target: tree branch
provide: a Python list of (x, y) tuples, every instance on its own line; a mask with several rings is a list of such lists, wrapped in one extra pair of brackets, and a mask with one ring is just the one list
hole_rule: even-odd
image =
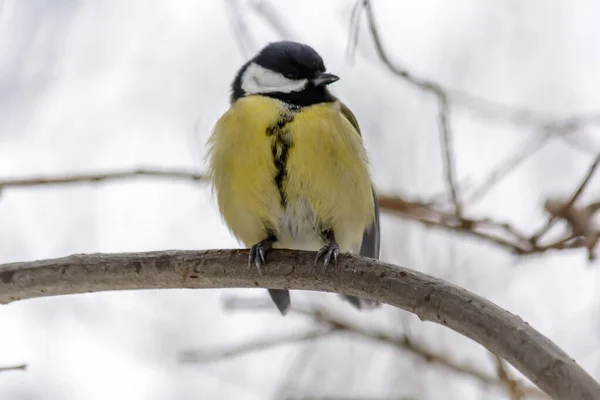
[(475, 203), (492, 189), (500, 181), (527, 159), (544, 148), (555, 135), (555, 130), (550, 130), (541, 135), (535, 135), (527, 141), (527, 143), (521, 145), (518, 150), (501, 162), (491, 171), (483, 182), (467, 196), (466, 202), (471, 203)]
[(298, 333), (277, 336), (275, 337), (264, 337), (251, 341), (228, 347), (207, 350), (203, 349), (197, 350), (188, 350), (180, 352), (178, 356), (179, 361), (183, 364), (212, 362), (235, 357), (246, 354), (260, 351), (288, 344), (296, 343), (314, 340), (330, 335), (335, 329), (331, 328), (329, 329), (321, 329)]
[(265, 20), (280, 37), (286, 40), (293, 40), (298, 36), (292, 32), (290, 23), (286, 19), (271, 3), (264, 0), (257, 0), (250, 2), (249, 6), (254, 9), (255, 12)]
[[(448, 356), (432, 350), (425, 344), (420, 342), (405, 334), (400, 334), (370, 327), (365, 327), (344, 318), (325, 309), (303, 306), (294, 304), (289, 312), (310, 318), (315, 322), (333, 329), (330, 334), (347, 334), (363, 340), (371, 341), (386, 345), (401, 351), (411, 354), (426, 363), (435, 365), (461, 376), (474, 379), (487, 386), (506, 388), (506, 383), (501, 379), (485, 372), (480, 368), (456, 361)], [(246, 310), (273, 310), (273, 304), (259, 299), (246, 299), (234, 297), (227, 297), (224, 302), (225, 310), (241, 311)], [(535, 387), (523, 385), (522, 390), (525, 395), (533, 398), (548, 399), (548, 396)], [(279, 346), (280, 342), (274, 341), (272, 346)]]
[(226, 0), (225, 3), (227, 10), (226, 14), (228, 15), (235, 39), (242, 55), (245, 58), (250, 58), (256, 49), (256, 45), (245, 19), (243, 18), (244, 12), (240, 9), (244, 6), (237, 0)]
[[(499, 117), (504, 120), (517, 124), (523, 124), (536, 127), (545, 133), (546, 139), (559, 136), (565, 137), (589, 124), (600, 124), (600, 114), (586, 114), (574, 115), (560, 119), (554, 118), (522, 108), (510, 107), (449, 88), (436, 81), (418, 76), (403, 66), (393, 61), (383, 44), (372, 6), (371, 1), (367, 0), (358, 0), (352, 12), (351, 25), (350, 31), (359, 29), (359, 23), (353, 23), (360, 11), (364, 10), (376, 53), (383, 64), (390, 72), (409, 84), (424, 92), (436, 95), (438, 102), (438, 120), (446, 181), (450, 197), (454, 205), (456, 215), (460, 220), (462, 208), (454, 171), (453, 155), (451, 144), (451, 128), (448, 120), (450, 106), (461, 103), (468, 105), (471, 110), (476, 111), (483, 115)], [(520, 153), (492, 173), (479, 189), (471, 195), (470, 203), (483, 195), (518, 164), (534, 152), (526, 153)], [(540, 236), (546, 231), (541, 231)]]
[(557, 213), (551, 215), (546, 224), (536, 233), (531, 237), (531, 242), (535, 245), (542, 236), (549, 231), (556, 219), (565, 214), (569, 209), (573, 207), (576, 202), (589, 182), (595, 171), (600, 163), (600, 154), (598, 154), (590, 166), (585, 176), (577, 188), (568, 201), (564, 206), (563, 210)]
[(446, 182), (451, 199), (454, 205), (454, 210), (455, 214), (458, 219), (462, 219), (462, 207), (458, 192), (456, 181), (455, 172), (454, 154), (452, 148), (452, 138), (450, 124), (449, 120), (450, 116), (450, 108), (447, 96), (443, 93), (438, 93), (438, 119), (440, 134), (440, 140), (442, 148), (442, 156), (446, 180)]
[(507, 369), (504, 361), (500, 357), (493, 355), (496, 366), (497, 375), (500, 380), (504, 385), (509, 395), (511, 400), (523, 400), (526, 394), (521, 386), (518, 381), (517, 381), (511, 377)]
[(46, 296), (113, 290), (172, 288), (248, 288), (253, 287), (325, 291), (375, 299), (416, 314), (422, 320), (441, 324), (481, 344), (493, 353), (506, 360), (547, 394), (558, 400), (592, 400), (600, 398), (600, 385), (557, 346), (518, 317), (482, 298), (450, 283), (409, 269), (366, 258), (345, 254), (340, 256), (337, 267), (329, 267), (325, 274), (315, 275), (313, 271), (315, 252), (273, 250), (261, 276), (248, 266), (248, 249), (240, 250), (173, 251), (136, 253), (75, 255), (56, 259), (0, 265), (0, 304), (18, 300)]
[(20, 365), (8, 366), (0, 367), (0, 373), (4, 372), (19, 371), (26, 371), (28, 366), (27, 364), (22, 364)]
[(420, 77), (392, 60), (384, 46), (370, 0), (358, 0), (359, 11), (364, 9), (371, 36), (378, 56), (389, 71), (403, 80), (422, 91), (432, 93), (439, 97), (441, 93), (446, 96), (448, 100), (467, 106), (469, 110), (477, 112), (481, 116), (504, 121), (519, 125), (540, 126), (563, 125), (568, 123), (584, 125), (591, 124), (600, 125), (600, 113), (577, 114), (561, 119), (551, 118), (548, 114), (538, 112), (522, 107), (511, 106), (479, 97), (447, 87), (433, 80)]
[[(431, 204), (423, 202), (406, 200), (401, 197), (379, 194), (378, 199), (381, 210), (395, 213), (401, 217), (418, 222), (426, 226), (458, 232), (503, 248), (517, 255), (522, 255), (543, 253), (550, 250), (559, 250), (583, 248), (587, 245), (582, 241), (573, 241), (569, 234), (548, 245), (532, 244), (531, 236), (520, 231), (506, 223), (495, 221), (490, 218), (467, 218), (463, 216), (459, 218), (453, 213), (449, 213)], [(208, 182), (208, 177), (202, 173), (191, 170), (179, 169), (169, 169), (139, 168), (133, 170), (129, 170), (47, 176), (39, 176), (12, 178), (0, 178), (0, 189), (27, 188), (42, 186), (79, 184), (91, 184), (148, 177), (192, 182)]]
[(380, 58), (391, 71), (413, 85), (431, 93), (435, 94), (438, 99), (438, 120), (442, 150), (444, 168), (449, 192), (455, 207), (455, 213), (458, 218), (462, 215), (461, 206), (457, 192), (456, 181), (454, 174), (453, 155), (451, 149), (451, 132), (448, 120), (449, 114), (449, 102), (447, 93), (438, 83), (424, 79), (418, 78), (405, 69), (397, 67), (390, 59), (383, 47), (380, 37), (370, 1), (365, 0), (363, 4), (369, 23), (370, 31)]
[(116, 180), (122, 180), (145, 177), (166, 178), (175, 180), (200, 181), (208, 181), (208, 177), (195, 171), (139, 168), (132, 170), (110, 171), (99, 173), (70, 174), (50, 176), (38, 176), (19, 178), (0, 178), (0, 190), (8, 188), (27, 187), (81, 183), (103, 183)]

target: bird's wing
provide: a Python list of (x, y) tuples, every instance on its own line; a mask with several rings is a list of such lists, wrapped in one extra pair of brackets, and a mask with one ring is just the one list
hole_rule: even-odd
[[(380, 247), (380, 234), (379, 211), (379, 207), (376, 194), (373, 188), (374, 209), (375, 217), (373, 224), (363, 233), (362, 246), (361, 244), (360, 255), (362, 256), (379, 259)], [(350, 109), (342, 102), (338, 98), (341, 108), (341, 112), (352, 125), (360, 135), (361, 134), (359, 126), (356, 118)]]

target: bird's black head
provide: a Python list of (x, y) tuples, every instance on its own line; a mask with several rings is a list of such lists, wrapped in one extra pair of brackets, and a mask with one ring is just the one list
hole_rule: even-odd
[(281, 41), (271, 43), (262, 49), (256, 56), (241, 67), (232, 85), (232, 102), (244, 96), (261, 95), (276, 98), (294, 106), (306, 106), (318, 103), (335, 101), (325, 86), (338, 80), (336, 75), (325, 73), (326, 69), (323, 61), (319, 54), (310, 46), (292, 41)]

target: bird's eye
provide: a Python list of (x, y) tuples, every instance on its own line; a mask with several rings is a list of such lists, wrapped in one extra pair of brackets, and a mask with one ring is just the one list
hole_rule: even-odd
[(297, 72), (293, 71), (290, 71), (285, 73), (284, 76), (289, 79), (296, 79), (298, 76)]

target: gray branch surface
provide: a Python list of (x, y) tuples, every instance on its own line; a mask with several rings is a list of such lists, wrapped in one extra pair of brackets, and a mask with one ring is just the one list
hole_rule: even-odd
[(325, 274), (318, 274), (319, 268), (313, 269), (314, 252), (272, 250), (261, 277), (248, 264), (248, 250), (208, 250), (204, 251), (171, 251), (111, 254), (81, 254), (55, 259), (0, 265), (0, 305), (28, 298), (113, 290), (184, 288), (283, 288), (341, 293), (375, 299), (413, 313), (423, 320), (441, 324), (477, 342), (509, 362), (548, 395), (557, 400), (600, 400), (600, 385), (557, 346), (517, 316), (466, 290), (431, 276), (408, 269), (374, 260), (345, 254), (341, 255), (337, 267), (329, 267)]

